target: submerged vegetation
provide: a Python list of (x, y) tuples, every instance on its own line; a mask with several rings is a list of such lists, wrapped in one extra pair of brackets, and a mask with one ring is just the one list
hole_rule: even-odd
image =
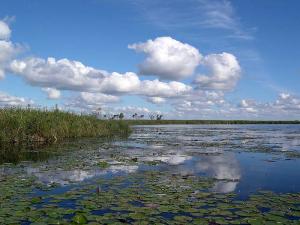
[(117, 135), (127, 135), (130, 133), (130, 129), (127, 123), (122, 121), (100, 120), (96, 117), (91, 115), (78, 115), (73, 113), (60, 111), (59, 110), (47, 111), (32, 109), (10, 108), (2, 108), (0, 111), (0, 143), (19, 144), (42, 143), (51, 143), (67, 138), (98, 137), (107, 137)]

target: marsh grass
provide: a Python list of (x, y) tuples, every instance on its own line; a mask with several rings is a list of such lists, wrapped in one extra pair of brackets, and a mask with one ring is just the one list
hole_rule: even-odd
[(2, 108), (0, 111), (0, 143), (26, 144), (27, 143), (52, 143), (62, 139), (71, 138), (97, 137), (124, 136), (130, 134), (130, 129), (127, 123), (123, 121), (100, 120), (94, 116), (90, 115), (79, 115), (72, 113), (56, 110), (50, 111), (34, 109), (12, 108)]

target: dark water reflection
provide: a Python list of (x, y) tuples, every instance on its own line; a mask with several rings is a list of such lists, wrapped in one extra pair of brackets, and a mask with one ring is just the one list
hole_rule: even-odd
[(38, 161), (42, 161), (46, 160), (53, 155), (53, 152), (38, 150), (34, 148), (31, 149), (27, 147), (6, 146), (0, 146), (0, 165), (6, 163), (18, 164), (19, 163), (25, 161), (34, 161), (34, 162)]
[[(141, 173), (146, 170), (160, 170), (175, 174), (205, 176), (214, 178), (215, 182), (211, 191), (223, 193), (236, 192), (241, 199), (259, 190), (271, 190), (277, 192), (300, 192), (300, 161), (298, 155), (300, 151), (300, 125), (294, 125), (175, 125), (167, 125), (165, 126), (137, 126), (133, 128), (133, 133), (128, 140), (108, 141), (100, 141), (94, 139), (68, 143), (62, 146), (52, 147), (52, 150), (42, 151), (22, 151), (22, 153), (15, 151), (0, 151), (0, 164), (8, 162), (18, 164), (14, 166), (4, 165), (0, 166), (0, 178), (11, 173), (22, 174), (26, 176), (34, 176), (44, 183), (49, 184), (53, 183), (66, 186), (70, 184), (78, 184), (82, 182), (91, 181), (96, 177), (101, 177), (123, 176), (129, 173)], [(107, 168), (100, 167), (98, 162), (107, 162)]]

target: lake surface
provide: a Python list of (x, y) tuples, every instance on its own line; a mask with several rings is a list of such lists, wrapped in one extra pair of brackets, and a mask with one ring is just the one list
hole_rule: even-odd
[(132, 135), (128, 139), (104, 140), (89, 139), (72, 141), (41, 149), (40, 151), (25, 149), (15, 150), (7, 149), (0, 151), (0, 223), (6, 224), (17, 222), (24, 224), (44, 223), (49, 224), (68, 224), (71, 220), (75, 224), (112, 224), (130, 223), (135, 224), (184, 224), (188, 223), (201, 224), (224, 224), (229, 223), (256, 224), (280, 222), (284, 224), (299, 224), (300, 214), (300, 125), (162, 125), (158, 126), (134, 126)]

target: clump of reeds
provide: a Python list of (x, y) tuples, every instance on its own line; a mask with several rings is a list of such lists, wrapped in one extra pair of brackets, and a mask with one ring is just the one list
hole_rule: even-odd
[(90, 115), (78, 115), (73, 113), (56, 110), (50, 111), (33, 109), (13, 108), (0, 108), (0, 142), (22, 144), (36, 142), (51, 143), (67, 138), (96, 137), (105, 137), (117, 135), (127, 135), (130, 133), (130, 129), (127, 123), (123, 121), (100, 120), (94, 116)]

